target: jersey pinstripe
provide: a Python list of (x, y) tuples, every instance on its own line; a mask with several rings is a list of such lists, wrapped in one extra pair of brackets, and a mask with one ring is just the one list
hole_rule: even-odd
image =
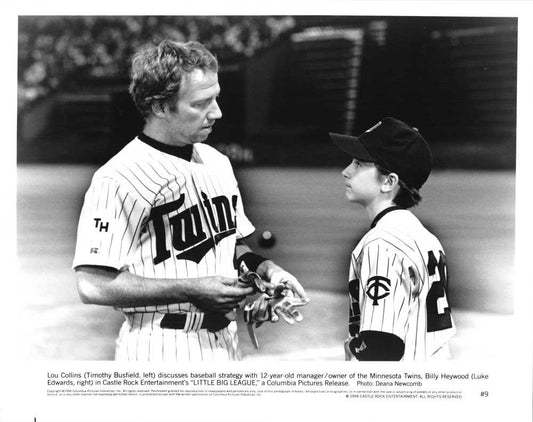
[(140, 361), (179, 361), (184, 362), (207, 361), (232, 361), (241, 359), (238, 345), (237, 326), (233, 321), (228, 327), (216, 332), (209, 332), (208, 330), (189, 327), (182, 330), (161, 329), (159, 325), (164, 314), (159, 312), (125, 312), (126, 320), (120, 330), (116, 343), (115, 360)]
[(447, 281), (447, 272), (444, 252), (442, 246), (436, 237), (430, 233), (410, 211), (397, 209), (388, 212), (380, 218), (375, 226), (366, 234), (353, 251), (349, 275), (351, 303), (350, 312), (350, 334), (370, 330), (394, 334), (404, 341), (405, 345), (404, 361), (423, 360), (431, 359), (441, 348), (446, 347), (449, 339), (456, 332), (446, 295)]
[[(136, 138), (96, 172), (86, 194), (78, 226), (78, 235), (73, 266), (90, 265), (110, 267), (147, 278), (192, 278), (216, 275), (231, 277), (238, 276), (233, 264), (236, 240), (252, 233), (255, 229), (244, 213), (241, 196), (229, 160), (210, 146), (203, 144), (194, 144), (190, 161), (155, 148)], [(117, 358), (136, 357), (157, 359), (170, 356), (169, 332), (176, 331), (159, 329), (158, 323), (163, 313), (188, 313), (192, 321), (199, 312), (191, 302), (164, 305), (121, 308), (127, 316), (117, 342)], [(237, 342), (234, 326), (230, 325), (222, 337), (219, 333), (214, 337), (205, 333), (190, 343), (202, 344), (202, 353), (192, 353), (191, 361), (202, 355), (221, 356), (211, 351), (218, 349), (218, 338), (226, 338), (227, 347)], [(192, 332), (201, 333), (196, 324), (191, 324), (191, 331), (174, 334), (174, 350), (178, 349)], [(236, 358), (236, 350), (224, 351), (227, 356)], [(175, 352), (173, 356), (182, 358), (188, 354)], [(165, 354), (160, 350), (163, 344), (167, 345)]]

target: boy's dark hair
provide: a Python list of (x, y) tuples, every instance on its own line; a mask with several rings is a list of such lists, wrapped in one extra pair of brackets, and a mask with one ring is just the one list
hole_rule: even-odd
[[(403, 181), (399, 180), (399, 185), (400, 187), (396, 195), (393, 199), (394, 203), (399, 206), (406, 209), (411, 208), (419, 204), (422, 198), (418, 190), (414, 188), (407, 186)], [(392, 173), (392, 172), (379, 165), (378, 163), (374, 163), (377, 169), (381, 175), (386, 176)]]

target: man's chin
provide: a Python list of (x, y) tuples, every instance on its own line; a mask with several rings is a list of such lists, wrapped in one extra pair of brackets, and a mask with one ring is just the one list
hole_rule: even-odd
[(194, 138), (192, 142), (193, 144), (196, 143), (201, 143), (207, 140), (208, 136), (207, 135), (203, 136), (201, 136), (199, 135)]
[(211, 129), (207, 130), (203, 130), (194, 137), (193, 142), (194, 143), (200, 143), (206, 141), (208, 137), (211, 132)]

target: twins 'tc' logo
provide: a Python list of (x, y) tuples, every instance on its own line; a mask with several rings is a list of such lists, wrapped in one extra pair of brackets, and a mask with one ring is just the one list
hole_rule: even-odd
[(372, 306), (379, 306), (378, 300), (386, 297), (390, 294), (390, 290), (391, 282), (388, 278), (380, 276), (375, 276), (368, 279), (368, 287), (366, 291), (368, 297), (373, 300)]

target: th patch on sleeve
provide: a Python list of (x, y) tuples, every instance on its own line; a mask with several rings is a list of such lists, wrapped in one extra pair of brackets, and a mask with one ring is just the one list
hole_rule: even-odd
[(94, 230), (95, 230), (99, 232), (104, 232), (106, 233), (110, 231), (110, 222), (105, 220), (101, 218), (93, 218), (94, 226)]

